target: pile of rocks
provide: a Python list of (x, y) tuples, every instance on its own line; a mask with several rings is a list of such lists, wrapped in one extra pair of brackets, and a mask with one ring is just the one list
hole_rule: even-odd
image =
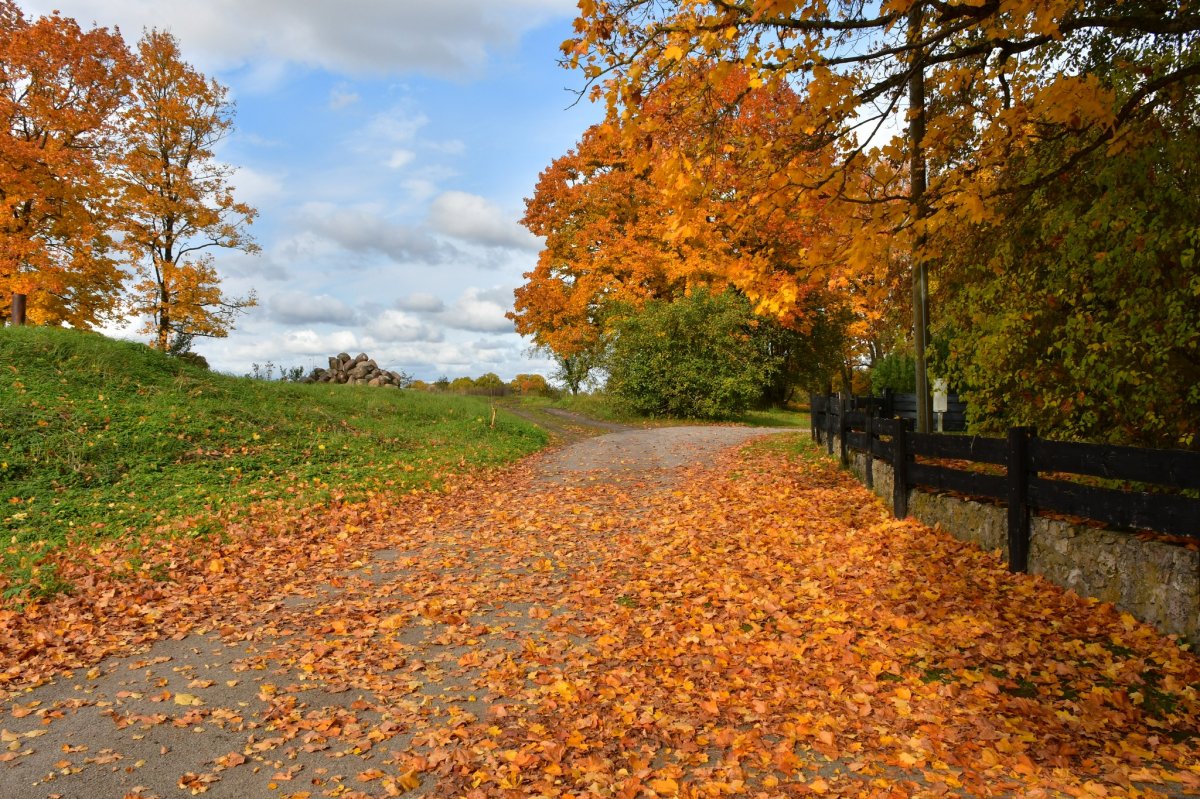
[(334, 357), (329, 357), (329, 369), (316, 368), (299, 382), (308, 384), (317, 383), (330, 383), (377, 386), (401, 388), (406, 381), (406, 376), (396, 372), (380, 369), (377, 364), (364, 353), (353, 357), (343, 352)]

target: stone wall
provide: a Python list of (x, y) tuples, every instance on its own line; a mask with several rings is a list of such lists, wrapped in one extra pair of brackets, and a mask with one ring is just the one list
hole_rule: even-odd
[[(1200, 642), (1200, 553), (1177, 546), (1153, 541), (1143, 541), (1127, 533), (1102, 530), (1036, 516), (1031, 520), (1029, 571), (1076, 593), (1110, 603), (1167, 634), (1179, 634)], [(999, 550), (1003, 560), (1007, 560), (1007, 506), (964, 500), (910, 488), (908, 501), (909, 515), (929, 527), (939, 527), (960, 540), (974, 542), (987, 551)], [(876, 459), (872, 466), (874, 492), (891, 507), (893, 496), (893, 467)], [(867, 459), (865, 453), (849, 450), (851, 471), (865, 483)], [(834, 437), (834, 457), (840, 453), (840, 441)]]

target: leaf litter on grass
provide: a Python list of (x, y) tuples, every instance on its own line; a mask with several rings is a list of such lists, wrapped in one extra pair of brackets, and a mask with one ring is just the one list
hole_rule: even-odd
[[(896, 521), (876, 498), (828, 462), (757, 446), (668, 482), (588, 479), (547, 487), (527, 465), (498, 476), (465, 479), (450, 495), (371, 500), (310, 517), (236, 529), (224, 545), (174, 541), (142, 554), (148, 563), (171, 559), (174, 583), (111, 579), (101, 551), (88, 566), (92, 589), (3, 616), (3, 675), (16, 698), (16, 687), (158, 638), (207, 628), (250, 648), (243, 667), (282, 675), (258, 697), (269, 704), (253, 747), (303, 746), (355, 758), (386, 751), (336, 785), (314, 776), (311, 795), (394, 796), (416, 789), (443, 796), (702, 796), (1181, 795), (1200, 789), (1195, 737), (1200, 663), (1178, 643), (1106, 605), (1078, 597), (1034, 576), (1009, 574), (997, 557), (911, 521)], [(346, 709), (316, 710), (305, 689), (364, 696)], [(192, 774), (193, 792), (211, 785)]]

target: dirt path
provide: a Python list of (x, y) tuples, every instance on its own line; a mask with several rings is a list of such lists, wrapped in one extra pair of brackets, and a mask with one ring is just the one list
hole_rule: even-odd
[[(1019, 796), (1178, 797), (1200, 790), (1200, 762), (1193, 737), (1200, 714), (1200, 664), (1192, 654), (1114, 610), (1005, 569), (997, 557), (909, 521), (895, 521), (876, 498), (803, 441), (760, 429), (676, 427), (618, 431), (578, 441), (451, 495), (423, 498), (371, 515), (359, 508), (285, 533), (278, 546), (251, 555), (282, 560), (270, 586), (228, 578), (258, 561), (215, 561), (177, 605), (212, 591), (211, 621), (9, 698), (1, 714), (0, 797), (234, 797), (531, 796), (617, 799), (738, 796), (773, 799), (811, 794), (863, 797)], [(124, 601), (109, 614), (168, 613), (168, 603)]]
[[(387, 604), (394, 596), (411, 597), (433, 573), (444, 584), (443, 569), (423, 570), (421, 565), (447, 557), (461, 573), (450, 582), (462, 586), (497, 578), (497, 568), (484, 551), (449, 551), (446, 545), (463, 543), (436, 538), (415, 549), (377, 548), (369, 564), (309, 593), (283, 597), (248, 610), (246, 629), (215, 629), (155, 643), (134, 656), (114, 659), (28, 692), (2, 716), (7, 753), (0, 755), (0, 797), (167, 797), (184, 791), (223, 797), (369, 792), (387, 795), (399, 789), (382, 787), (381, 776), (358, 782), (378, 764), (396, 765), (389, 751), (411, 748), (415, 732), (450, 710), (486, 715), (488, 705), (470, 695), (472, 666), (458, 661), (485, 637), (502, 652), (543, 631), (543, 620), (527, 615), (537, 591), (471, 615), (470, 630), (438, 635), (428, 619), (414, 625), (407, 616), (391, 636), (377, 627), (372, 644), (385, 637), (394, 656), (363, 658), (329, 672), (315, 665), (332, 654), (321, 649), (340, 642), (336, 625), (323, 634), (310, 625), (315, 615), (343, 616), (357, 606)], [(563, 410), (560, 415), (568, 424), (616, 431), (590, 439), (567, 427), (561, 430), (575, 442), (531, 460), (522, 481), (532, 485), (580, 480), (636, 484), (639, 499), (647, 485), (664, 486), (685, 466), (702, 464), (721, 450), (775, 430), (723, 427), (634, 428), (591, 420)], [(527, 577), (535, 572), (519, 567), (500, 569), (508, 577)], [(429, 775), (411, 778), (414, 787), (431, 785)], [(356, 684), (381, 686), (380, 691), (362, 691)], [(283, 708), (280, 696), (296, 697)]]

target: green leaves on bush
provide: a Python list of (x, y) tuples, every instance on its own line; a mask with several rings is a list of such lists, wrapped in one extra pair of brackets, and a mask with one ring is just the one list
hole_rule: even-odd
[(912, 356), (896, 353), (892, 353), (880, 359), (870, 371), (870, 378), (873, 394), (881, 394), (887, 388), (899, 393), (914, 393), (916, 389), (916, 376), (915, 361)]
[(934, 317), (957, 331), (950, 345), (948, 378), (964, 387), (976, 430), (991, 432), (1016, 424), (1032, 425), (1046, 436), (1153, 447), (1200, 448), (1200, 272), (1193, 253), (1200, 240), (1200, 173), (1194, 167), (1200, 136), (1189, 118), (1157, 121), (1146, 135), (1155, 144), (1108, 155), (1101, 151), (1068, 175), (1013, 199), (994, 224), (977, 226), (945, 255), (941, 286), (945, 297)]
[(654, 300), (647, 303), (641, 312), (616, 319), (609, 357), (608, 391), (639, 414), (703, 418), (715, 418), (743, 412), (759, 399), (765, 386), (779, 366), (779, 357), (771, 354), (766, 336), (760, 334), (761, 321), (755, 318), (747, 299), (731, 291), (719, 294), (699, 289), (673, 302)]

